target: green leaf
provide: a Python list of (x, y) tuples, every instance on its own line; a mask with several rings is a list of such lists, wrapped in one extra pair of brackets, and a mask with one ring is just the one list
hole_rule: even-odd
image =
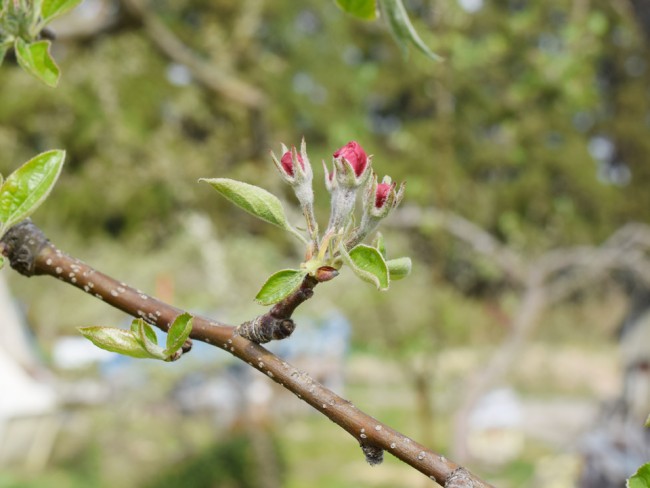
[(411, 23), (405, 8), (401, 0), (378, 0), (383, 15), (386, 19), (389, 29), (405, 55), (408, 53), (408, 44), (411, 43), (427, 56), (436, 61), (442, 61), (443, 58), (432, 52), (419, 36)]
[(60, 70), (49, 53), (50, 41), (46, 40), (30, 43), (29, 44), (19, 38), (17, 38), (14, 46), (18, 63), (23, 69), (51, 87), (56, 87), (60, 74)]
[(4, 258), (1, 254), (0, 257), (0, 271), (4, 266)]
[(94, 326), (89, 327), (80, 327), (78, 329), (83, 335), (97, 346), (105, 350), (137, 358), (151, 358), (151, 355), (144, 348), (140, 342), (131, 331), (117, 328)]
[(147, 352), (151, 358), (160, 359), (164, 359), (163, 349), (157, 344), (157, 337), (153, 328), (142, 319), (136, 319), (132, 322), (131, 331), (141, 345)]
[(632, 477), (627, 480), (626, 488), (650, 488), (650, 463), (645, 463), (647, 464), (642, 465)]
[(286, 230), (294, 230), (288, 222), (280, 200), (272, 194), (262, 188), (242, 182), (225, 178), (220, 178), (208, 179), (202, 178), (198, 181), (203, 181), (210, 184), (221, 194), (233, 203), (249, 213), (263, 220)]
[(412, 266), (412, 260), (408, 257), (402, 257), (394, 259), (385, 261), (388, 268), (389, 274), (391, 280), (399, 280), (404, 278), (408, 276), (411, 272)]
[(283, 270), (277, 272), (267, 279), (255, 298), (257, 302), (263, 305), (271, 305), (276, 303), (287, 297), (293, 292), (298, 289), (307, 274), (308, 271), (287, 269)]
[(65, 152), (60, 150), (54, 150), (39, 154), (24, 164), (10, 175), (6, 179), (0, 188), (0, 235), (9, 227), (23, 220), (32, 214), (50, 193), (59, 176), (65, 157)]
[(373, 20), (377, 18), (376, 5), (376, 0), (335, 0), (337, 5), (344, 11), (356, 17), (366, 20)]
[(387, 290), (389, 286), (389, 274), (388, 269), (383, 257), (376, 248), (361, 244), (347, 252), (342, 244), (339, 249), (345, 262), (359, 278), (373, 284), (380, 290)]
[(42, 0), (41, 13), (42, 22), (47, 23), (56, 17), (62, 15), (78, 5), (82, 0)]
[(164, 355), (168, 357), (172, 355), (181, 348), (190, 335), (192, 328), (193, 317), (187, 313), (183, 313), (175, 319), (168, 332), (166, 343), (166, 348), (164, 351)]

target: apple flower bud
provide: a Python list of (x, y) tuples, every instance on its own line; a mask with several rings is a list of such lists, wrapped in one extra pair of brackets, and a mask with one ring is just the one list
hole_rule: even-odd
[(336, 177), (338, 185), (350, 188), (356, 188), (362, 185), (370, 173), (371, 160), (372, 156), (368, 156), (360, 145), (356, 141), (352, 141), (347, 144), (336, 151), (333, 155), (334, 167), (336, 170)]
[(290, 150), (282, 143), (282, 155), (280, 161), (271, 150), (271, 156), (276, 167), (285, 181), (295, 187), (302, 184), (304, 182), (308, 182), (311, 188), (311, 183), (313, 176), (312, 169), (306, 151), (305, 141), (302, 139), (300, 154), (293, 145)]
[(392, 184), (383, 182), (378, 184), (375, 191), (375, 203), (374, 205), (376, 209), (383, 208), (389, 195), (392, 189), (394, 189), (395, 185), (393, 182)]
[(279, 161), (273, 152), (270, 152), (274, 163), (281, 175), (284, 181), (291, 185), (300, 204), (307, 223), (307, 227), (315, 250), (318, 246), (318, 228), (314, 213), (313, 204), (314, 198), (312, 184), (313, 174), (311, 166), (306, 150), (306, 144), (303, 137), (299, 153), (293, 145), (290, 150), (282, 143), (282, 156)]
[(293, 158), (295, 152), (295, 156), (304, 172), (305, 167), (303, 158), (300, 154), (296, 153), (295, 147), (292, 146), (292, 150), (284, 153), (280, 161), (285, 173), (292, 177), (294, 176), (294, 163)]
[(355, 141), (352, 141), (347, 144), (336, 151), (332, 156), (336, 159), (343, 158), (348, 162), (353, 169), (357, 177), (361, 176), (361, 175), (368, 165), (368, 157), (362, 147)]
[(377, 227), (380, 221), (388, 216), (399, 204), (403, 197), (405, 189), (405, 184), (403, 183), (396, 189), (396, 185), (389, 176), (385, 176), (379, 184), (378, 182), (377, 175), (373, 172), (365, 189), (363, 200), (363, 213), (360, 225), (352, 237), (346, 244), (350, 247), (355, 245), (362, 241), (365, 237)]
[(367, 179), (371, 172), (371, 158), (356, 141), (351, 141), (333, 153), (333, 169), (330, 174), (324, 162), (325, 174), (325, 183), (332, 196), (330, 220), (327, 229), (338, 231), (347, 227), (351, 219), (356, 199), (357, 190)]
[(368, 214), (374, 218), (383, 219), (399, 204), (403, 196), (405, 186), (403, 182), (396, 192), (396, 185), (389, 176), (385, 176), (380, 184), (377, 181), (377, 176), (373, 173), (371, 180), (367, 187), (364, 197), (364, 214)]

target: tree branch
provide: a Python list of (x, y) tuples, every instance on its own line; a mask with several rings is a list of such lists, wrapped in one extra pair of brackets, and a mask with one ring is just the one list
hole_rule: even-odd
[[(236, 328), (208, 318), (195, 316), (190, 337), (223, 349), (260, 371), (310, 405), (341, 427), (358, 441), (370, 464), (381, 462), (382, 451), (386, 451), (446, 487), (461, 486), (457, 484), (461, 473), (466, 487), (487, 488), (491, 486), (443, 456), (428, 449), (356, 408), (353, 404), (323, 386), (309, 376), (254, 342), (238, 334)], [(67, 255), (55, 247), (33, 223), (26, 221), (11, 228), (0, 241), (0, 250), (9, 260), (12, 267), (25, 276), (49, 275), (75, 287), (135, 317), (139, 317), (165, 331), (182, 311), (145, 294), (96, 270), (79, 260)]]

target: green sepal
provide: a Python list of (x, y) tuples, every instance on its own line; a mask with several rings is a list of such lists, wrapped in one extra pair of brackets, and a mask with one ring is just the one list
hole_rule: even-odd
[(5, 261), (3, 256), (1, 254), (0, 257), (0, 270), (4, 267), (4, 263)]
[(109, 351), (136, 358), (152, 358), (151, 354), (144, 348), (139, 340), (131, 331), (117, 328), (94, 326), (88, 327), (79, 327), (78, 330), (88, 339), (99, 348)]
[(256, 301), (262, 305), (271, 305), (280, 301), (288, 296), (300, 287), (306, 275), (308, 274), (306, 270), (296, 270), (289, 269), (278, 271), (269, 277), (260, 290), (255, 298)]
[(401, 48), (404, 55), (408, 55), (408, 47), (409, 42), (430, 58), (436, 61), (442, 61), (443, 58), (432, 52), (428, 46), (424, 43), (417, 33), (410, 20), (403, 4), (401, 0), (378, 0), (381, 8), (382, 15), (386, 18), (387, 24), (393, 36)]
[(44, 40), (31, 43), (27, 43), (19, 37), (15, 42), (14, 46), (18, 63), (23, 69), (51, 87), (56, 87), (60, 76), (60, 70), (49, 53), (50, 44), (50, 40)]
[(626, 487), (629, 488), (646, 488), (650, 487), (650, 463), (646, 463), (640, 467), (634, 475), (627, 480)]
[(184, 313), (176, 317), (169, 330), (166, 341), (166, 347), (163, 353), (167, 358), (172, 356), (181, 348), (188, 338), (192, 330), (193, 317), (188, 313)]
[(362, 244), (358, 245), (348, 252), (342, 243), (339, 250), (344, 261), (360, 279), (375, 285), (380, 291), (389, 289), (390, 279), (387, 265), (382, 255), (376, 248)]
[(65, 157), (65, 151), (53, 150), (38, 155), (27, 162), (7, 177), (0, 188), (0, 236), (10, 227), (30, 216), (50, 193), (60, 174)]
[(42, 0), (41, 9), (41, 17), (43, 24), (47, 23), (57, 17), (62, 15), (77, 6), (82, 0)]
[(408, 257), (401, 257), (385, 261), (388, 268), (390, 279), (392, 281), (399, 280), (404, 278), (408, 276), (411, 272), (412, 266), (412, 260)]
[(363, 20), (375, 20), (377, 17), (376, 0), (335, 0), (335, 3), (345, 12)]

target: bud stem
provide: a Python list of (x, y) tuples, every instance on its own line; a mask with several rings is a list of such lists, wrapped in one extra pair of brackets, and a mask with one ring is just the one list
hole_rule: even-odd
[(319, 231), (317, 222), (314, 214), (313, 203), (311, 202), (302, 202), (302, 210), (306, 220), (307, 225), (307, 229), (312, 242), (313, 248), (313, 252), (318, 252), (319, 246), (319, 237), (318, 233)]

